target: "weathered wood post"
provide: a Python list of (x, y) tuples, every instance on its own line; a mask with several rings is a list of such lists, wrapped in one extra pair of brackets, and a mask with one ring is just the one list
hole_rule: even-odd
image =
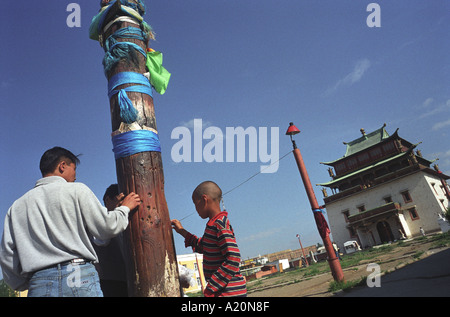
[(124, 242), (126, 255), (129, 296), (144, 297), (160, 297), (164, 296), (177, 297), (181, 296), (175, 250), (169, 214), (164, 192), (164, 176), (151, 87), (149, 79), (144, 76), (149, 71), (147, 65), (148, 41), (154, 37), (150, 27), (142, 18), (145, 12), (145, 7), (141, 0), (119, 0), (115, 1), (101, 0), (101, 11), (93, 18), (90, 30), (90, 38), (98, 40), (105, 51), (103, 63), (108, 81), (108, 94), (110, 101), (113, 146), (116, 160), (116, 169), (119, 188), (123, 193), (135, 192), (139, 194), (142, 202), (137, 211), (130, 213), (130, 223), (124, 234)]

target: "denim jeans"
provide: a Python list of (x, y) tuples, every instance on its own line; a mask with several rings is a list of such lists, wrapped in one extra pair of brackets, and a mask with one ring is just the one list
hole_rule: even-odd
[(32, 275), (28, 292), (28, 297), (103, 297), (97, 272), (93, 264), (89, 263), (83, 264), (71, 264), (63, 265), (59, 264), (53, 267), (41, 270)]

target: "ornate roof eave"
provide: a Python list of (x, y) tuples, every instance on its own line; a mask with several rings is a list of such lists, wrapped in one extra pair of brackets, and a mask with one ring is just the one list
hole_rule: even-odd
[(341, 177), (332, 180), (326, 183), (315, 184), (318, 186), (329, 187), (354, 175), (368, 170), (379, 166), (388, 162), (399, 158), (409, 154), (410, 152), (411, 154), (413, 150), (419, 143), (411, 145), (407, 150), (396, 155), (377, 162), (375, 163), (360, 169), (341, 176)]
[(335, 164), (343, 160), (355, 155), (359, 154), (363, 150), (367, 150), (377, 145), (382, 142), (393, 139), (398, 138), (399, 138), (398, 133), (399, 128), (398, 127), (392, 135), (388, 135), (384, 128), (387, 127), (385, 123), (381, 128), (376, 130), (368, 134), (370, 135), (377, 132), (381, 130), (383, 130), (383, 135), (387, 135), (386, 137), (382, 137), (382, 138), (379, 142), (372, 145), (360, 151), (353, 153), (352, 153), (348, 155), (348, 148), (349, 144), (350, 144), (359, 140), (360, 140), (366, 136), (363, 136), (350, 142), (343, 142), (343, 144), (347, 145), (347, 150), (345, 155), (333, 161), (325, 162), (320, 162), (320, 164), (326, 165), (334, 167)]

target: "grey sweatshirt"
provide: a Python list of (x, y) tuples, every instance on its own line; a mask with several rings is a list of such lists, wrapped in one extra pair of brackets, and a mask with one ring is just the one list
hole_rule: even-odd
[(81, 183), (70, 183), (58, 176), (50, 176), (38, 180), (34, 188), (13, 203), (6, 216), (2, 240), (0, 246), (0, 262), (5, 282), (12, 288), (18, 290), (24, 290), (28, 288), (29, 279), (33, 273), (41, 269), (76, 258), (82, 258), (93, 261), (98, 261), (89, 235), (104, 240), (114, 237), (126, 229), (128, 222), (129, 207), (123, 206), (119, 207), (112, 211), (107, 211), (88, 187)]

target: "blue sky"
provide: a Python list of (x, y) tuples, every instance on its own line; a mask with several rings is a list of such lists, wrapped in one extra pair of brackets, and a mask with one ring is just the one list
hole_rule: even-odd
[[(414, 143), (423, 142), (419, 147), (426, 158), (439, 158), (438, 164), (445, 173), (450, 174), (450, 129), (449, 50), (450, 2), (445, 0), (419, 1), (377, 1), (381, 9), (381, 28), (369, 28), (366, 23), (368, 1), (288, 0), (193, 0), (147, 1), (146, 21), (153, 27), (157, 37), (151, 47), (164, 53), (164, 66), (173, 74), (165, 95), (154, 94), (157, 124), (162, 146), (166, 197), (171, 218), (182, 218), (195, 211), (191, 198), (192, 190), (203, 180), (215, 180), (226, 193), (259, 171), (261, 162), (175, 163), (171, 157), (171, 150), (178, 140), (171, 139), (171, 133), (176, 127), (190, 126), (194, 119), (201, 119), (206, 126), (213, 126), (225, 131), (226, 127), (279, 127), (279, 157), (292, 150), (289, 138), (283, 134), (292, 120), (303, 133), (295, 136), (313, 184), (329, 181), (327, 167), (319, 163), (344, 156), (345, 147), (342, 143), (358, 138), (360, 127), (370, 132), (387, 123), (387, 132), (392, 133), (398, 128), (401, 136)], [(47, 0), (22, 2), (18, 1), (5, 2), (0, 13), (2, 48), (0, 52), (0, 121), (1, 125), (0, 226), (10, 205), (33, 186), (40, 176), (38, 165), (42, 152), (57, 144), (82, 155), (76, 181), (86, 183), (100, 199), (109, 184), (116, 182), (115, 165), (110, 136), (111, 128), (106, 79), (103, 74), (102, 60), (104, 53), (98, 43), (89, 39), (88, 30), (92, 17), (99, 11), (99, 1), (85, 0), (76, 1), (81, 6), (81, 28), (69, 28), (66, 23), (68, 4), (75, 1)], [(280, 161), (277, 173), (260, 174), (223, 197), (243, 258), (300, 247), (295, 234), (300, 233), (304, 247), (321, 242), (294, 158), (290, 154)], [(203, 233), (205, 221), (193, 214), (182, 222), (186, 229), (198, 235)], [(179, 236), (175, 234), (177, 254), (190, 253)], [(314, 186), (319, 203), (323, 204), (321, 188)]]

